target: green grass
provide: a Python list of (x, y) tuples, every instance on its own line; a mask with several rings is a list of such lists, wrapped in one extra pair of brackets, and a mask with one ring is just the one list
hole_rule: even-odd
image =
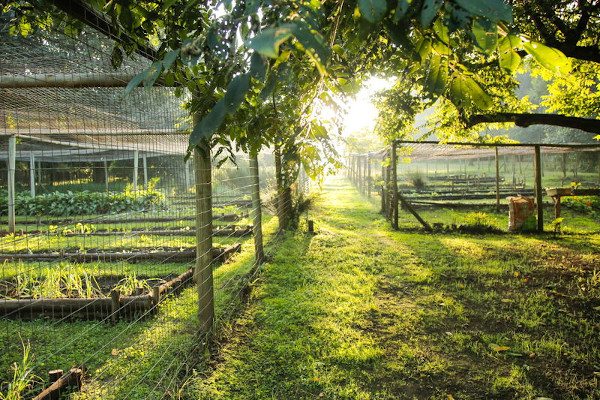
[(554, 239), (550, 236), (505, 235), (429, 234), (413, 231), (394, 232), (377, 213), (378, 207), (359, 196), (344, 180), (330, 180), (311, 215), (316, 224), (318, 235), (289, 234), (281, 239), (252, 293), (252, 303), (233, 328), (217, 356), (217, 362), (197, 372), (185, 385), (185, 399), (263, 399), (272, 398), (317, 399), (533, 399), (540, 396), (556, 399), (591, 399), (600, 397), (596, 379), (600, 370), (599, 322), (597, 309), (600, 305), (600, 234), (570, 235)]
[[(11, 380), (11, 365), (22, 358), (21, 340), (31, 346), (32, 369), (34, 374), (45, 378), (49, 370), (57, 368), (67, 370), (76, 365), (84, 364), (88, 371), (85, 391), (75, 398), (88, 399), (140, 399), (159, 398), (166, 392), (174, 393), (178, 390), (179, 376), (203, 357), (197, 352), (199, 341), (196, 331), (198, 307), (196, 302), (198, 294), (193, 286), (176, 296), (170, 296), (162, 302), (157, 315), (151, 316), (134, 321), (122, 321), (112, 325), (108, 322), (92, 321), (65, 321), (38, 319), (33, 321), (9, 320), (0, 320), (0, 340), (3, 344), (3, 350), (0, 354), (0, 385)], [(214, 271), (215, 302), (216, 318), (220, 327), (227, 325), (234, 311), (239, 308), (242, 301), (239, 294), (247, 284), (246, 278), (254, 265), (254, 251), (252, 237), (243, 240), (242, 251), (225, 264), (217, 266)], [(86, 263), (79, 266), (97, 275), (112, 274), (155, 276), (180, 272), (191, 266), (184, 263), (153, 264), (148, 262), (136, 264), (120, 263)], [(57, 267), (54, 263), (7, 263), (1, 268), (4, 276), (21, 272), (26, 268), (38, 268), (41, 274), (45, 267)], [(277, 220), (265, 215), (264, 228), (267, 241), (275, 229)]]

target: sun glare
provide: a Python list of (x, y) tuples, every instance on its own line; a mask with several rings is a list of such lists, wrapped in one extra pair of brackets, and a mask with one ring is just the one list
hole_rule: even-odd
[(372, 96), (378, 92), (390, 86), (392, 80), (373, 77), (366, 81), (360, 91), (351, 100), (346, 103), (347, 111), (346, 115), (344, 119), (343, 136), (346, 137), (353, 133), (364, 131), (373, 131), (378, 115), (378, 111), (372, 100)]

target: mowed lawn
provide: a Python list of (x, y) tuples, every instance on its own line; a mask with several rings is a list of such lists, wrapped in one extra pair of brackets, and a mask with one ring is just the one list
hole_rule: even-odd
[(569, 235), (555, 239), (550, 235), (473, 235), (453, 233), (425, 234), (414, 230), (394, 232), (378, 213), (377, 205), (362, 197), (342, 178), (329, 179), (309, 214), (314, 219), (318, 234), (290, 233), (279, 239), (253, 288), (249, 306), (223, 339), (214, 362), (187, 381), (182, 391), (187, 399), (536, 399), (600, 399), (600, 272), (600, 235)]

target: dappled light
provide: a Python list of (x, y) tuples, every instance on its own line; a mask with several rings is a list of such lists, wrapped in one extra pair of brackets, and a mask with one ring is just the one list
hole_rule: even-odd
[(600, 8), (597, 0), (209, 0), (10, 0), (0, 6), (0, 342), (0, 400), (377, 399), (496, 399), (567, 400), (600, 398)]

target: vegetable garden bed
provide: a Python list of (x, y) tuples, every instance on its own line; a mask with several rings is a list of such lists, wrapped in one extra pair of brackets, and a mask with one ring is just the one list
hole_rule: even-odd
[[(119, 319), (128, 319), (145, 316), (155, 312), (161, 298), (167, 295), (178, 292), (187, 284), (192, 283), (193, 269), (189, 269), (183, 273), (151, 288), (139, 288), (135, 289), (136, 294), (123, 296), (120, 290), (114, 288), (109, 292), (109, 296), (105, 296), (81, 298), (69, 298), (17, 299), (0, 301), (0, 316), (7, 318), (33, 319), (42, 318), (97, 319), (114, 322)], [(107, 276), (105, 280), (113, 282), (120, 277)]]
[[(155, 251), (133, 251), (111, 252), (96, 252), (89, 250), (85, 253), (73, 251), (56, 252), (22, 253), (6, 253), (0, 254), (0, 262), (11, 261), (65, 261), (78, 262), (115, 261), (126, 261), (132, 263), (151, 260), (163, 262), (167, 261), (176, 262), (184, 262), (196, 260), (196, 249), (163, 248)], [(234, 253), (240, 251), (241, 243), (226, 247), (217, 247), (212, 249), (212, 254), (214, 259), (222, 262), (226, 260)]]
[[(69, 237), (84, 236), (132, 236), (143, 235), (166, 236), (196, 236), (196, 230), (191, 228), (183, 229), (176, 227), (159, 227), (147, 229), (132, 229), (130, 230), (116, 229), (111, 230), (107, 229), (102, 229), (86, 232), (67, 232), (61, 233), (57, 232), (53, 233), (43, 230), (35, 230), (27, 231), (26, 234), (31, 235), (53, 235)], [(252, 226), (240, 226), (232, 225), (230, 226), (216, 227), (213, 231), (213, 236), (222, 237), (242, 237), (252, 234)], [(8, 231), (0, 231), (0, 237), (9, 235)]]

